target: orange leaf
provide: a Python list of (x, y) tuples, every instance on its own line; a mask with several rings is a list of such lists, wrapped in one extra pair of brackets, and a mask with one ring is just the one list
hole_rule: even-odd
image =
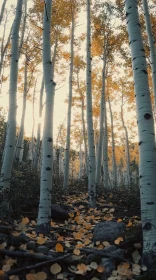
[(22, 219), (21, 223), (24, 224), (28, 224), (29, 223), (29, 219), (26, 217)]
[(36, 280), (36, 278), (35, 274), (27, 274), (26, 276), (26, 280)]
[(132, 222), (129, 222), (127, 225), (127, 227), (131, 227), (133, 225)]
[(76, 249), (75, 250), (74, 248), (73, 253), (78, 256), (79, 254), (80, 256), (80, 250)]
[(36, 276), (36, 280), (46, 280), (47, 278), (47, 274), (44, 272), (38, 272), (34, 275)]
[(119, 245), (122, 240), (123, 242), (123, 237), (119, 237), (113, 242), (118, 245)]
[(45, 244), (48, 238), (46, 236), (45, 238), (41, 237), (37, 237), (37, 244), (41, 245)]
[(105, 269), (102, 265), (98, 265), (97, 270), (99, 273), (103, 273), (105, 270)]
[(55, 247), (55, 250), (58, 252), (64, 252), (64, 249), (61, 243), (57, 243)]
[(0, 270), (0, 280), (4, 280), (5, 276), (5, 272), (2, 270)]

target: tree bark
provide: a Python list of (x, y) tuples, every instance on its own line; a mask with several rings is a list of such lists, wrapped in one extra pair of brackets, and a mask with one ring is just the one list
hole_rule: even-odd
[[(8, 119), (7, 132), (4, 151), (4, 157), (2, 166), (1, 171), (1, 177), (0, 188), (4, 190), (4, 191), (9, 190), (10, 190), (10, 181), (13, 162), (14, 151), (15, 147), (16, 135), (16, 112), (17, 106), (16, 102), (17, 86), (18, 68), (19, 54), (18, 50), (19, 36), (19, 30), (21, 21), (22, 11), (23, 0), (18, 0), (17, 2), (15, 18), (13, 26), (12, 35), (11, 57), (10, 72), (9, 96), (9, 106)], [(6, 208), (9, 208), (9, 201), (6, 201)]]
[(51, 51), (51, 43), (50, 39), (51, 33), (50, 31), (51, 27), (51, 20), (52, 0), (45, 0), (44, 7), (43, 33), (43, 63), (44, 81), (46, 94), (45, 113), (44, 124), (44, 128), (42, 142), (42, 165), (41, 169), (40, 190), (40, 201), (39, 206), (38, 219), (37, 223), (38, 231), (48, 234), (50, 229), (51, 213), (51, 203), (52, 181), (53, 159), (53, 112), (55, 85), (54, 81), (52, 79), (52, 74)]
[(71, 37), (71, 52), (70, 65), (69, 84), (69, 90), (68, 105), (67, 124), (67, 130), (66, 145), (65, 152), (64, 171), (64, 178), (63, 187), (64, 189), (68, 189), (69, 179), (69, 168), (70, 150), (70, 143), (71, 125), (71, 115), (72, 103), (73, 85), (73, 74), (74, 56), (74, 31), (75, 27), (74, 14), (74, 8), (72, 8), (72, 18)]
[(0, 17), (0, 26), (3, 18), (3, 17), (6, 4), (7, 0), (4, 0), (1, 8)]
[(90, 14), (90, 0), (87, 0), (87, 58), (86, 77), (86, 81), (87, 87), (86, 91), (87, 97), (87, 118), (88, 138), (88, 156), (89, 160), (88, 167), (88, 187), (89, 203), (90, 207), (96, 207), (96, 192), (95, 173), (96, 166), (95, 161), (95, 155), (94, 134), (93, 126), (92, 109), (92, 86), (91, 75), (92, 71), (91, 62), (92, 58), (91, 57), (91, 28), (90, 23), (91, 25)]
[(147, 0), (143, 0), (144, 13), (146, 26), (147, 33), (148, 39), (150, 50), (151, 65), (152, 71), (152, 76), (153, 86), (155, 101), (155, 116), (156, 114), (156, 57), (155, 40), (152, 31), (152, 29), (150, 19), (148, 4)]
[(141, 214), (143, 234), (143, 250), (144, 262), (150, 269), (152, 266), (156, 267), (155, 257), (153, 257), (156, 253), (156, 183), (156, 152), (155, 141), (154, 122), (151, 103), (149, 87), (146, 61), (140, 25), (138, 12), (137, 1), (135, 0), (126, 0), (125, 3), (127, 23), (128, 32), (132, 58), (132, 63), (134, 83), (136, 98), (136, 104), (138, 125), (139, 141), (139, 154), (140, 158), (139, 171), (140, 185), (141, 207)]

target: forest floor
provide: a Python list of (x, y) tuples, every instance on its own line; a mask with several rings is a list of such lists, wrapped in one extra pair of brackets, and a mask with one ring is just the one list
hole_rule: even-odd
[[(9, 223), (0, 220), (0, 280), (6, 279), (15, 280), (54, 280), (52, 279), (77, 280), (85, 279), (93, 280), (104, 279), (113, 280), (123, 280), (130, 279), (151, 280), (156, 278), (153, 274), (148, 273), (147, 268), (141, 264), (142, 246), (142, 238), (139, 206), (131, 201), (128, 205), (126, 190), (122, 195), (118, 193), (108, 193), (104, 196), (99, 195), (97, 199), (97, 208), (93, 209), (88, 207), (87, 195), (80, 191), (72, 194), (62, 196), (63, 202), (68, 208), (70, 217), (66, 221), (56, 220), (51, 220), (51, 226), (50, 235), (46, 236), (36, 233), (36, 219), (31, 219), (30, 215), (24, 216), (19, 220), (14, 220)], [(121, 236), (119, 235), (112, 243), (106, 240), (102, 242), (93, 240), (93, 234), (95, 226), (100, 222), (115, 221), (119, 223), (124, 223), (126, 230)], [(113, 254), (113, 252), (108, 253), (106, 248), (115, 245), (116, 250), (119, 249), (123, 254)]]

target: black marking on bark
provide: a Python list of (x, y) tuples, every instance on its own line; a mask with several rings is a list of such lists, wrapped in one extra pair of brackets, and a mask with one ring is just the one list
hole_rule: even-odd
[(138, 25), (140, 27), (141, 27), (140, 23), (135, 24)]
[(48, 158), (51, 158), (51, 155), (47, 155)]
[(148, 231), (150, 231), (152, 227), (151, 223), (149, 222), (145, 224), (143, 228), (143, 230)]
[(131, 13), (126, 12), (126, 17)]
[(46, 182), (48, 180), (45, 179), (42, 181)]
[(46, 13), (47, 21), (49, 21), (48, 16), (46, 4), (45, 2), (45, 7)]
[(149, 183), (147, 183), (147, 185), (152, 185)]
[(143, 50), (142, 48), (141, 51), (145, 52), (144, 48)]
[(142, 70), (143, 73), (147, 75), (148, 74), (146, 70)]
[(140, 141), (138, 145), (141, 145), (142, 143), (142, 141)]
[(135, 70), (138, 70), (138, 68), (135, 68)]
[(48, 138), (47, 142), (48, 140), (48, 142), (52, 142), (52, 138)]
[(52, 169), (49, 167), (47, 167), (46, 170), (49, 171)]
[(11, 148), (12, 148), (12, 145), (8, 146)]
[(148, 202), (145, 204), (150, 205), (154, 205), (154, 202)]
[(145, 119), (148, 120), (151, 118), (151, 114), (150, 113), (146, 113), (144, 116)]
[(142, 178), (142, 175), (140, 175), (139, 178)]

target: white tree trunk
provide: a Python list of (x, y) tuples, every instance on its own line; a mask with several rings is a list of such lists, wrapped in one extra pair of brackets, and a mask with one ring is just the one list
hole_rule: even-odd
[(113, 112), (112, 114), (111, 102), (109, 96), (108, 97), (108, 101), (110, 113), (111, 129), (112, 146), (112, 169), (113, 175), (112, 180), (113, 184), (113, 188), (117, 188), (117, 168), (116, 163), (115, 148), (114, 132), (114, 131)]
[(108, 139), (107, 122), (107, 117), (106, 104), (103, 106), (105, 106), (104, 111), (104, 124), (103, 135), (104, 133), (103, 138), (103, 166), (104, 182), (104, 187), (107, 191), (109, 188), (109, 178), (108, 161)]
[[(83, 162), (82, 147), (82, 143), (80, 142), (79, 158), (79, 172), (78, 179), (81, 180), (82, 180), (83, 166)], [(81, 139), (80, 140), (81, 142)]]
[(143, 249), (144, 261), (149, 268), (153, 265), (155, 266), (156, 264), (151, 262), (155, 260), (152, 255), (156, 253), (156, 184), (156, 150), (155, 143), (154, 122), (152, 112), (152, 108), (151, 104), (147, 70), (145, 55), (138, 12), (137, 1), (135, 0), (127, 0), (125, 2), (128, 32), (129, 36), (129, 41), (131, 49), (134, 83), (136, 98), (137, 119), (138, 123), (139, 141), (139, 152), (140, 158), (139, 171), (140, 185), (141, 207), (141, 214), (143, 234)]
[(69, 167), (70, 149), (70, 143), (71, 125), (71, 115), (72, 103), (73, 85), (73, 74), (74, 56), (74, 31), (75, 27), (74, 14), (74, 10), (72, 10), (72, 18), (71, 37), (71, 50), (70, 65), (69, 84), (69, 90), (68, 105), (67, 124), (67, 130), (66, 145), (65, 152), (64, 171), (64, 177), (63, 188), (66, 189), (68, 188), (69, 180)]
[(130, 158), (129, 143), (128, 131), (126, 126), (125, 123), (124, 119), (123, 104), (124, 106), (123, 101), (123, 88), (122, 90), (122, 97), (121, 112), (121, 120), (122, 124), (125, 134), (125, 150), (126, 166), (126, 186), (129, 187), (130, 187), (131, 183), (131, 178), (130, 163)]
[(88, 155), (89, 159), (88, 168), (88, 187), (89, 203), (90, 207), (96, 207), (96, 192), (95, 173), (96, 166), (95, 161), (95, 155), (94, 134), (93, 126), (92, 109), (92, 90), (91, 71), (92, 71), (91, 62), (92, 58), (91, 57), (91, 30), (90, 9), (90, 0), (87, 0), (87, 60), (86, 77), (86, 81), (87, 87), (86, 85), (87, 103), (87, 117), (88, 137)]
[(0, 26), (3, 18), (3, 17), (6, 4), (7, 0), (4, 0), (2, 6), (1, 6), (0, 19)]
[(4, 157), (2, 166), (1, 171), (1, 181), (0, 185), (4, 190), (9, 189), (10, 189), (10, 181), (13, 162), (14, 151), (15, 147), (16, 135), (16, 112), (17, 106), (16, 101), (17, 85), (18, 69), (19, 51), (18, 53), (19, 31), (22, 13), (22, 10), (23, 0), (18, 0), (17, 2), (15, 18), (13, 26), (12, 35), (11, 55), (10, 74), (9, 95), (9, 106), (8, 119), (7, 132), (4, 151)]
[(152, 30), (150, 19), (148, 4), (147, 0), (143, 0), (144, 13), (145, 17), (146, 28), (147, 32), (149, 45), (150, 49), (150, 56), (151, 60), (152, 76), (153, 86), (155, 101), (155, 115), (156, 113), (156, 54), (155, 43), (155, 39), (153, 35)]
[(31, 152), (32, 164), (33, 166), (34, 154), (34, 146), (35, 148), (34, 141), (34, 137), (35, 121), (35, 93), (36, 91), (37, 77), (34, 85), (33, 97), (32, 102), (32, 127), (31, 142)]
[(52, 75), (51, 52), (51, 43), (50, 39), (51, 33), (50, 31), (51, 27), (51, 16), (52, 0), (45, 0), (44, 7), (43, 33), (43, 61), (44, 81), (46, 93), (45, 114), (44, 123), (44, 127), (42, 143), (42, 165), (41, 169), (40, 190), (40, 198), (38, 218), (37, 222), (38, 230), (47, 233), (49, 232), (51, 216), (51, 203), (52, 181), (53, 159), (53, 119), (52, 121), (53, 113), (53, 104), (54, 100), (55, 84), (52, 80)]
[(39, 162), (41, 143), (40, 144), (41, 136), (41, 120), (42, 116), (43, 102), (43, 98), (44, 84), (44, 80), (42, 77), (42, 80), (40, 92), (39, 108), (39, 121), (37, 131), (37, 137), (35, 151), (34, 159), (33, 164), (33, 166), (36, 170), (38, 166), (38, 160)]
[(21, 121), (19, 134), (17, 140), (15, 151), (14, 159), (19, 162), (23, 161), (22, 160), (24, 148), (24, 131), (25, 115), (26, 110), (27, 94), (27, 70), (28, 64), (27, 66), (28, 61), (27, 60), (27, 56), (25, 56), (25, 61), (24, 78), (24, 88), (23, 101), (23, 105)]
[(101, 166), (102, 160), (102, 153), (103, 135), (104, 118), (105, 110), (105, 88), (106, 70), (106, 53), (105, 40), (104, 42), (103, 61), (102, 78), (102, 84), (101, 95), (100, 112), (100, 127), (99, 138), (97, 152), (96, 169), (96, 177), (95, 182), (96, 180), (96, 186), (99, 188), (101, 181), (101, 170), (102, 164)]
[(79, 80), (79, 73), (77, 73), (77, 80), (78, 90), (80, 95), (81, 101), (81, 110), (82, 126), (83, 137), (84, 145), (85, 161), (86, 176), (88, 176), (88, 158), (87, 147), (86, 132), (85, 121), (84, 110), (85, 106), (84, 102), (84, 98), (81, 92)]

